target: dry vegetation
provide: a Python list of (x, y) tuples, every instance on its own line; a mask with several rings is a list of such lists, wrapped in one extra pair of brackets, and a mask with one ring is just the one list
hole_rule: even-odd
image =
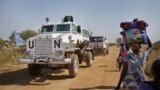
[(152, 76), (150, 71), (152, 64), (156, 59), (160, 58), (160, 41), (158, 41), (153, 44), (153, 49), (151, 53), (147, 62), (146, 63), (145, 74), (150, 78), (152, 78)]
[(22, 49), (15, 49), (11, 48), (13, 49), (1, 49), (0, 52), (0, 73), (10, 71), (10, 69), (13, 69), (13, 67), (17, 67), (20, 65), (18, 64), (17, 64), (16, 60), (19, 58), (24, 56), (25, 54), (24, 55), (24, 50)]

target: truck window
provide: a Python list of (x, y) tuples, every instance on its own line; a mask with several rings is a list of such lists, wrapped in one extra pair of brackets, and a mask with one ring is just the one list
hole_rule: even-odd
[(42, 30), (41, 31), (42, 33), (47, 32), (53, 32), (53, 29), (54, 25), (48, 25), (46, 26), (42, 26)]
[(103, 42), (103, 37), (90, 37), (90, 41), (93, 42)]
[(78, 33), (77, 30), (77, 26), (73, 24), (72, 27), (72, 32), (74, 33)]
[(80, 33), (81, 33), (81, 26), (77, 26), (77, 32)]
[(57, 26), (56, 31), (59, 32), (63, 32), (70, 31), (70, 24), (60, 24), (58, 25)]
[(98, 42), (103, 42), (103, 37), (99, 37), (98, 40)]
[(83, 36), (88, 37), (89, 37), (89, 31), (82, 29), (82, 32)]

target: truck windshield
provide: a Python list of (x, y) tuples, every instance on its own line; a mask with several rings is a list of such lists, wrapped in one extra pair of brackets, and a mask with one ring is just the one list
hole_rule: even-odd
[(70, 31), (70, 24), (60, 24), (58, 25), (57, 26), (56, 31), (59, 32), (63, 32)]
[(93, 42), (103, 42), (103, 37), (90, 37), (90, 41)]
[(42, 33), (47, 32), (53, 32), (53, 29), (54, 25), (48, 25), (46, 26), (42, 26), (42, 30), (41, 31)]

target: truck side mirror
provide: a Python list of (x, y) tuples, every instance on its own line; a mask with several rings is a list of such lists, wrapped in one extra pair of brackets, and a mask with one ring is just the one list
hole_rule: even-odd
[(39, 27), (38, 32), (39, 33), (41, 33), (41, 29)]
[(77, 32), (80, 33), (81, 33), (81, 26), (77, 26)]
[(90, 31), (89, 36), (92, 36), (94, 34), (91, 32)]

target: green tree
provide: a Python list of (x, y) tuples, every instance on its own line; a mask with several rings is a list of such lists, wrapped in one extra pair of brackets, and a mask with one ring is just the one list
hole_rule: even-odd
[(153, 49), (157, 51), (160, 50), (160, 41), (157, 41), (153, 43)]
[(4, 40), (0, 37), (0, 44), (4, 44)]
[(32, 30), (28, 29), (23, 31), (20, 33), (21, 38), (25, 40), (27, 40), (29, 38), (34, 36), (38, 34), (38, 33)]
[(15, 43), (15, 35), (16, 31), (13, 31), (9, 37), (9, 38), (11, 42)]
[(122, 41), (123, 43), (123, 39), (119, 37), (119, 38), (116, 39), (116, 42), (119, 47), (119, 45)]
[(0, 50), (2, 48), (5, 42), (4, 41), (0, 36)]
[[(25, 30), (20, 33), (19, 33), (21, 38), (25, 40), (27, 40), (29, 38), (34, 36), (38, 34), (38, 33), (32, 30), (28, 29), (26, 30)], [(16, 31), (13, 31), (10, 36), (9, 38), (11, 42), (15, 43), (15, 35)]]

